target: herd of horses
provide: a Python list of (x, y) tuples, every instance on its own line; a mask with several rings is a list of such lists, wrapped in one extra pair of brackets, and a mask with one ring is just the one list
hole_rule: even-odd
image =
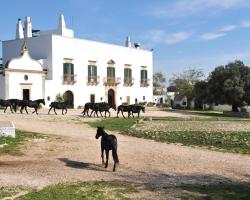
[[(124, 113), (125, 112), (129, 113), (127, 114), (129, 119), (132, 115), (133, 119), (136, 112), (139, 119), (140, 115), (140, 111), (145, 112), (145, 107), (137, 104), (127, 105), (120, 105), (117, 107), (114, 105), (104, 102), (93, 103), (89, 102), (84, 105), (84, 109), (82, 112), (83, 116), (87, 115), (89, 117), (94, 116), (99, 117), (98, 112), (103, 118), (103, 112), (105, 113), (104, 116), (106, 119), (108, 113), (109, 118), (110, 116), (110, 109), (114, 109), (117, 113), (117, 119), (119, 116), (120, 111), (121, 113), (124, 119), (125, 118)], [(26, 100), (12, 99), (4, 100), (0, 99), (0, 106), (4, 107), (4, 111), (5, 113), (8, 107), (9, 107), (12, 113), (17, 111), (18, 108), (20, 108), (20, 113), (22, 114), (24, 109), (28, 115), (27, 107), (34, 108), (33, 114), (34, 113), (38, 114), (38, 110), (41, 104), (45, 105), (45, 103), (44, 99), (38, 99), (33, 101), (31, 100)], [(48, 113), (49, 115), (52, 108), (57, 116), (56, 109), (61, 109), (62, 111), (62, 115), (67, 114), (68, 103), (66, 102), (51, 102)]]

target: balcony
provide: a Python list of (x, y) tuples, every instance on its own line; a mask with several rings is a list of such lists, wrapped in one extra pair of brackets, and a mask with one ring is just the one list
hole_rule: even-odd
[(62, 78), (63, 80), (63, 84), (66, 85), (72, 85), (76, 83), (76, 76), (78, 75), (70, 74), (65, 74), (65, 76), (64, 74)]
[(87, 76), (87, 85), (98, 85), (100, 81), (99, 82), (100, 78), (99, 76)]
[(150, 84), (150, 79), (142, 79), (140, 83), (141, 83), (140, 86), (143, 87), (148, 87)]
[(125, 77), (124, 80), (124, 86), (132, 86), (134, 83), (134, 78), (129, 77)]
[(121, 83), (121, 78), (119, 77), (104, 77), (104, 80), (103, 81), (105, 86), (115, 86)]

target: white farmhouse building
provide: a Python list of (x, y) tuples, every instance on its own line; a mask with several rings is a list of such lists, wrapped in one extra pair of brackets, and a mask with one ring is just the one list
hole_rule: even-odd
[(25, 17), (24, 28), (19, 18), (16, 29), (16, 39), (12, 40), (4, 41), (2, 49), (3, 55), (3, 66), (0, 70), (0, 99), (9, 99), (13, 98), (34, 100), (44, 98), (48, 107), (51, 101), (55, 101), (58, 94), (65, 94), (72, 107), (76, 108), (83, 105), (87, 102), (97, 102), (104, 101), (118, 105), (124, 102), (130, 103), (145, 102), (153, 101), (152, 77), (153, 71), (153, 52), (141, 49), (139, 44), (132, 47), (129, 36), (125, 45), (121, 46), (99, 42), (76, 38), (74, 36), (74, 31), (66, 27), (63, 15), (59, 17), (59, 25), (57, 29), (48, 31), (41, 31), (37, 32), (32, 29), (30, 17)]

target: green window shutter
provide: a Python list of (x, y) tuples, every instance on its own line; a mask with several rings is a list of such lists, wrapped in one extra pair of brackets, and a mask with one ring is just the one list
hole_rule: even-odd
[(71, 69), (71, 73), (73, 76), (74, 72), (74, 64), (70, 64)]
[(68, 73), (68, 64), (67, 63), (63, 63), (63, 73), (64, 75)]
[(144, 74), (142, 69), (141, 71), (141, 80), (145, 79), (144, 78)]
[(129, 78), (132, 78), (132, 69), (129, 69)]
[(91, 75), (91, 65), (88, 65), (88, 77), (92, 76)]
[(147, 70), (145, 70), (145, 79), (147, 79)]
[(112, 77), (115, 77), (115, 68), (112, 68)]
[(110, 67), (107, 67), (107, 77), (110, 77)]
[(124, 76), (126, 79), (129, 75), (127, 74), (129, 73), (127, 68), (125, 68), (124, 71)]
[(94, 72), (93, 76), (97, 76), (97, 66), (93, 66), (93, 70), (94, 68), (93, 72)]

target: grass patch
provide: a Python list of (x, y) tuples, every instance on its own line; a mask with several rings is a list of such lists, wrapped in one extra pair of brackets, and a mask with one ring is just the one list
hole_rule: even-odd
[(180, 143), (187, 146), (196, 146), (207, 147), (211, 149), (224, 151), (229, 152), (246, 154), (250, 154), (250, 132), (215, 132), (193, 131), (173, 131), (169, 132), (165, 131), (145, 131), (131, 130), (127, 130), (124, 134), (142, 138), (151, 139), (162, 142), (173, 143)]
[(28, 139), (43, 138), (48, 137), (42, 134), (31, 132), (24, 131), (18, 130), (16, 130), (16, 136), (15, 138), (9, 137), (0, 137), (0, 143), (1, 147), (0, 150), (0, 154), (5, 153), (18, 153), (18, 148), (17, 148), (19, 144), (21, 144)]
[(128, 184), (117, 182), (112, 182), (97, 181), (93, 182), (83, 182), (73, 183), (59, 184), (51, 186), (46, 187), (40, 191), (30, 193), (18, 198), (18, 200), (45, 200), (43, 199), (50, 200), (64, 200), (75, 199), (73, 200), (88, 199), (129, 199), (127, 195), (137, 192), (134, 187)]
[[(181, 131), (155, 130), (140, 131), (136, 129), (130, 128), (137, 123), (138, 119), (107, 118), (109, 119), (97, 120), (99, 121), (85, 122), (93, 127), (104, 126), (108, 130), (114, 131), (118, 131), (126, 135), (148, 139), (152, 139), (156, 141), (164, 142), (169, 143), (177, 143), (188, 146), (196, 146), (205, 147), (214, 150), (236, 153), (246, 154), (250, 155), (250, 132), (224, 131), (189, 131), (185, 130)], [(167, 117), (166, 120), (173, 121), (178, 118)]]
[(136, 118), (109, 118), (105, 119), (99, 120), (88, 122), (84, 122), (86, 123), (92, 127), (97, 128), (95, 127), (101, 126), (105, 127), (106, 130), (115, 131), (126, 131), (130, 128), (135, 124), (137, 123), (139, 119), (138, 118), (134, 119)]
[(180, 186), (175, 189), (179, 189), (184, 190), (189, 193), (188, 195), (184, 195), (180, 198), (186, 200), (249, 200), (250, 198), (250, 185), (249, 183), (243, 184), (226, 184), (206, 185), (190, 185)]
[(15, 195), (16, 195), (22, 191), (24, 191), (24, 189), (22, 188), (17, 187), (13, 188), (4, 187), (0, 187), (0, 199), (2, 199), (8, 197), (11, 199), (10, 197), (11, 197)]

